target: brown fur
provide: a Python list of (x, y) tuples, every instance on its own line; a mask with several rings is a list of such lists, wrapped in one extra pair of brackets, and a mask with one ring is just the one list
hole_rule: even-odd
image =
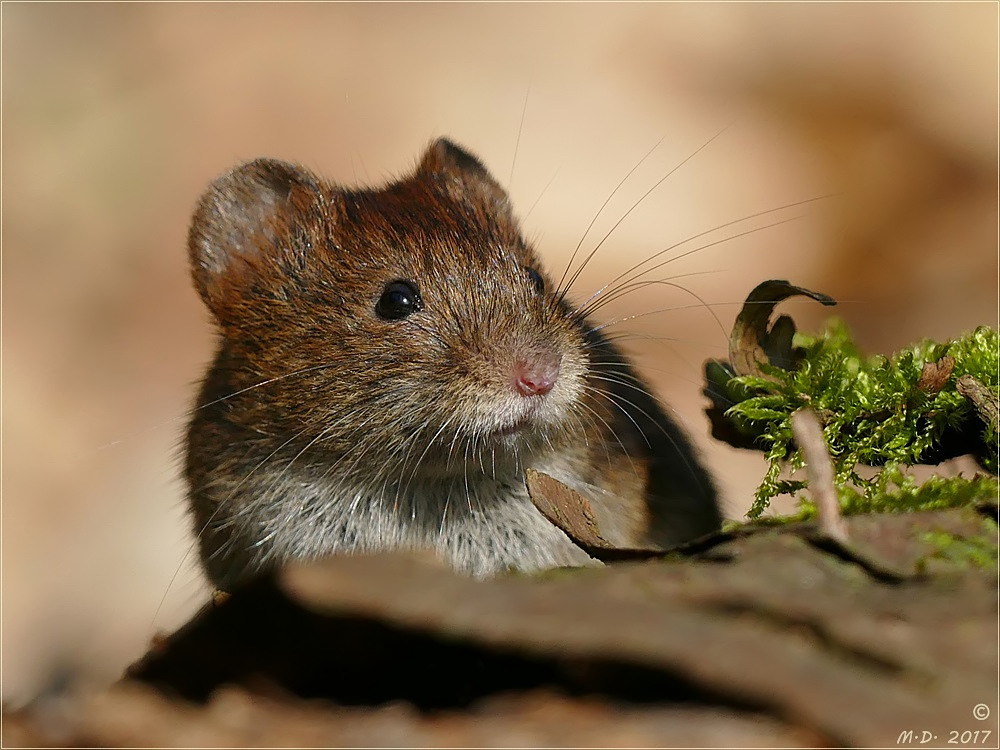
[[(546, 277), (546, 292), (539, 295), (526, 269), (541, 270), (537, 256), (522, 238), (505, 193), (476, 159), (444, 139), (432, 144), (413, 175), (379, 189), (349, 190), (327, 184), (300, 168), (269, 160), (250, 162), (217, 179), (202, 198), (193, 219), (189, 247), (195, 285), (217, 322), (222, 339), (189, 428), (187, 466), (191, 503), (204, 564), (220, 588), (294, 557), (403, 546), (434, 546), (457, 568), (480, 576), (507, 567), (532, 568), (583, 561), (561, 533), (537, 523), (523, 488), (523, 469), (532, 465), (590, 495), (605, 528), (619, 543), (676, 542), (719, 527), (714, 490), (685, 438), (655, 402), (621, 354), (565, 303)], [(556, 356), (560, 373), (551, 393), (525, 398), (512, 391), (510, 374), (521, 360)], [(418, 286), (423, 308), (401, 320), (383, 320), (373, 310), (387, 283), (409, 280)]]

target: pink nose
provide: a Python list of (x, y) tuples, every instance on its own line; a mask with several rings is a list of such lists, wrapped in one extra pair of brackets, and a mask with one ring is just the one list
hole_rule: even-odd
[(553, 354), (542, 354), (518, 361), (514, 367), (513, 384), (516, 391), (523, 396), (544, 395), (551, 391), (559, 375), (559, 358)]

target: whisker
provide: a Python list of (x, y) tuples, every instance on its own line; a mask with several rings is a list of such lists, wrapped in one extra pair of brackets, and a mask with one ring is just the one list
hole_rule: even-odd
[(439, 528), (439, 539), (444, 537), (447, 516), (453, 492), (454, 485), (450, 483), (442, 512)]
[[(676, 370), (667, 370), (662, 368), (648, 367), (643, 366), (642, 371), (662, 374), (699, 388), (705, 383), (700, 379), (689, 377)], [(601, 363), (601, 371), (607, 371), (611, 368), (616, 368), (624, 370), (631, 367), (630, 363), (623, 362), (621, 363)], [(697, 369), (690, 365), (688, 369)], [(624, 375), (628, 375), (627, 371)]]
[(655, 279), (642, 279), (641, 275), (627, 281), (620, 286), (612, 289), (604, 296), (599, 298), (597, 294), (593, 295), (573, 312), (576, 316), (592, 314), (603, 306), (624, 296), (652, 285), (670, 285), (680, 279), (692, 277), (720, 273), (719, 271), (693, 271)]
[(250, 472), (240, 480), (224, 500), (220, 501), (210, 516), (194, 536), (193, 540), (188, 546), (173, 573), (155, 611), (150, 626), (151, 630), (154, 626), (157, 618), (181, 570), (194, 551), (204, 534), (223, 508), (233, 499), (240, 488), (254, 473), (268, 462), (279, 452), (289, 444), (305, 433), (306, 428), (284, 442), (252, 468)]
[(529, 208), (526, 214), (522, 217), (521, 221), (526, 222), (538, 204), (555, 180), (559, 172), (558, 168), (553, 174)]
[[(592, 417), (600, 421), (619, 445), (623, 453), (629, 462), (634, 474), (639, 476), (631, 457), (627, 449), (617, 433), (611, 425), (594, 409), (586, 404), (581, 402), (579, 406), (589, 412)], [(599, 395), (603, 395), (600, 389), (590, 386), (585, 386), (585, 389), (593, 392)], [(606, 459), (610, 464), (610, 452), (606, 444), (603, 444)]]
[[(670, 263), (706, 249), (744, 236), (788, 223), (803, 217), (797, 216), (760, 227), (755, 228), (736, 234), (728, 236), (712, 242), (701, 245), (677, 256), (665, 260), (645, 270), (629, 282), (636, 281), (644, 275), (660, 268)], [(576, 315), (583, 316), (591, 313), (596, 307), (593, 294), (588, 304), (574, 311)]]
[[(693, 309), (700, 309), (727, 306), (738, 306), (742, 307), (748, 304), (774, 305), (773, 301), (762, 300), (757, 302), (713, 302), (702, 304), (677, 305), (643, 312), (611, 320), (591, 327), (589, 331), (593, 333), (598, 333), (605, 330), (609, 327), (649, 315)], [(587, 346), (594, 348), (599, 347), (600, 342)], [(684, 339), (675, 339), (680, 342)]]
[(512, 184), (516, 162), (528, 104), (531, 89), (530, 82), (525, 94), (519, 125), (517, 133), (508, 182), (508, 192)]
[[(589, 386), (588, 390), (592, 393), (602, 396), (615, 406), (632, 422), (641, 437), (649, 448), (653, 447), (644, 432), (632, 416), (627, 410), (615, 401), (614, 396), (618, 394), (593, 386)], [(599, 380), (605, 380), (604, 378), (600, 378), (592, 375), (591, 378)], [(626, 399), (621, 399), (633, 406), (636, 406)], [(641, 409), (635, 407), (639, 412), (644, 413)]]
[[(644, 340), (666, 345), (675, 343), (693, 346), (705, 346), (722, 351), (727, 350), (728, 342), (720, 343), (707, 342), (696, 338), (687, 338), (636, 331), (621, 331), (603, 336), (603, 342), (619, 342), (633, 340)], [(582, 347), (586, 350), (599, 346), (602, 342), (588, 343)], [(621, 366), (629, 366), (623, 362)]]
[(406, 485), (402, 491), (404, 495), (408, 492), (410, 485), (415, 477), (420, 464), (431, 448), (436, 440), (449, 425), (452, 420), (449, 416), (442, 424), (434, 435), (427, 441), (427, 445), (415, 464), (414, 469), (411, 473)]
[(145, 429), (109, 442), (97, 447), (95, 451), (101, 451), (150, 433), (179, 421), (190, 417), (199, 411), (260, 387), (266, 386), (287, 378), (339, 365), (341, 363), (324, 363), (274, 377), (244, 388), (188, 410), (176, 416)]
[(469, 450), (472, 443), (471, 438), (466, 438), (465, 445), (464, 459), (463, 466), (464, 480), (467, 502), (470, 514), (474, 514), (472, 493), (471, 493), (468, 474), (469, 458)]
[[(603, 331), (612, 326), (651, 315), (694, 309), (703, 309), (706, 305), (698, 304), (690, 304), (686, 305), (678, 305), (646, 311), (610, 320), (592, 327), (589, 331), (596, 333)], [(739, 303), (707, 303), (708, 307), (726, 304), (741, 304)]]
[[(700, 481), (699, 474), (694, 468), (678, 445), (674, 437), (664, 428), (660, 422), (643, 409), (630, 400), (621, 395), (601, 389), (594, 388), (594, 392), (603, 394), (623, 412), (636, 426), (643, 438), (650, 444), (645, 435), (625, 408), (615, 401), (615, 397), (620, 399), (644, 416), (662, 433), (676, 450), (677, 455), (680, 456), (690, 474)], [(672, 411), (669, 406), (656, 396), (643, 388), (635, 388), (648, 396), (665, 411)], [(619, 385), (629, 385), (625, 382), (617, 381)], [(597, 380), (602, 378), (592, 375)], [(608, 382), (615, 382), (613, 379)]]
[[(757, 212), (731, 220), (707, 230), (694, 234), (663, 249), (646, 258), (620, 274), (596, 291), (583, 303), (584, 307), (589, 301), (653, 260), (692, 241), (713, 233), (730, 226), (764, 216), (829, 198), (833, 194), (828, 194), (790, 203), (777, 207)], [(756, 231), (759, 231), (783, 224), (792, 219), (764, 226), (731, 236), (734, 239)], [(634, 278), (638, 278), (662, 266), (658, 265), (643, 271)], [(709, 247), (719, 243), (713, 243), (696, 248), (696, 252)], [(689, 252), (677, 258), (686, 257)]]
[(727, 125), (710, 138), (697, 149), (680, 162), (643, 194), (615, 223), (588, 255), (570, 278), (563, 292), (564, 295), (578, 278), (580, 274), (610, 236), (622, 223), (643, 201), (667, 179), (723, 134), (731, 126)]
[[(663, 280), (648, 280), (644, 282), (634, 282), (639, 284), (648, 285), (660, 284), (672, 287), (681, 291), (695, 298), (700, 304), (705, 309), (711, 314), (718, 326), (724, 337), (728, 335), (724, 326), (721, 320), (713, 308), (699, 295), (693, 291), (671, 281)], [(601, 307), (609, 301), (612, 301), (624, 295), (620, 294), (609, 299), (606, 297), (602, 304), (594, 306), (590, 312)], [(637, 291), (635, 289), (630, 291)]]
[(664, 140), (666, 136), (662, 136), (646, 154), (635, 163), (609, 194), (589, 223), (575, 248), (565, 269), (556, 287), (557, 290), (561, 290), (559, 298), (560, 304), (568, 290), (568, 285), (564, 290), (562, 286), (584, 241), (592, 228), (608, 204), (631, 175), (642, 165)]

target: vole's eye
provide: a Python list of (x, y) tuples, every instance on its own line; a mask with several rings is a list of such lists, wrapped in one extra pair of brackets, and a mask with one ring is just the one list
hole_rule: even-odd
[(422, 302), (418, 291), (412, 282), (400, 280), (388, 283), (385, 287), (375, 306), (375, 312), (379, 317), (389, 320), (396, 320), (404, 318), (422, 308)]
[(545, 289), (546, 287), (544, 278), (539, 271), (531, 267), (525, 267), (525, 270), (535, 289), (537, 294), (541, 295), (545, 293)]

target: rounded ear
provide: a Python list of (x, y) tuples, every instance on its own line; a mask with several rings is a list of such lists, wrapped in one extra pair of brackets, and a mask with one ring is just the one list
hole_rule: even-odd
[(444, 178), (449, 193), (459, 200), (473, 198), (483, 203), (492, 211), (510, 213), (509, 196), (477, 158), (446, 138), (440, 138), (431, 144), (423, 156), (417, 171), (421, 174)]
[(321, 191), (317, 179), (305, 170), (278, 160), (258, 159), (235, 168), (215, 180), (200, 198), (192, 220), (188, 240), (189, 259), (195, 285), (206, 304), (218, 318), (232, 296), (240, 294), (259, 272), (265, 261), (275, 257), (281, 249), (281, 243), (288, 241), (295, 210), (316, 200)]

